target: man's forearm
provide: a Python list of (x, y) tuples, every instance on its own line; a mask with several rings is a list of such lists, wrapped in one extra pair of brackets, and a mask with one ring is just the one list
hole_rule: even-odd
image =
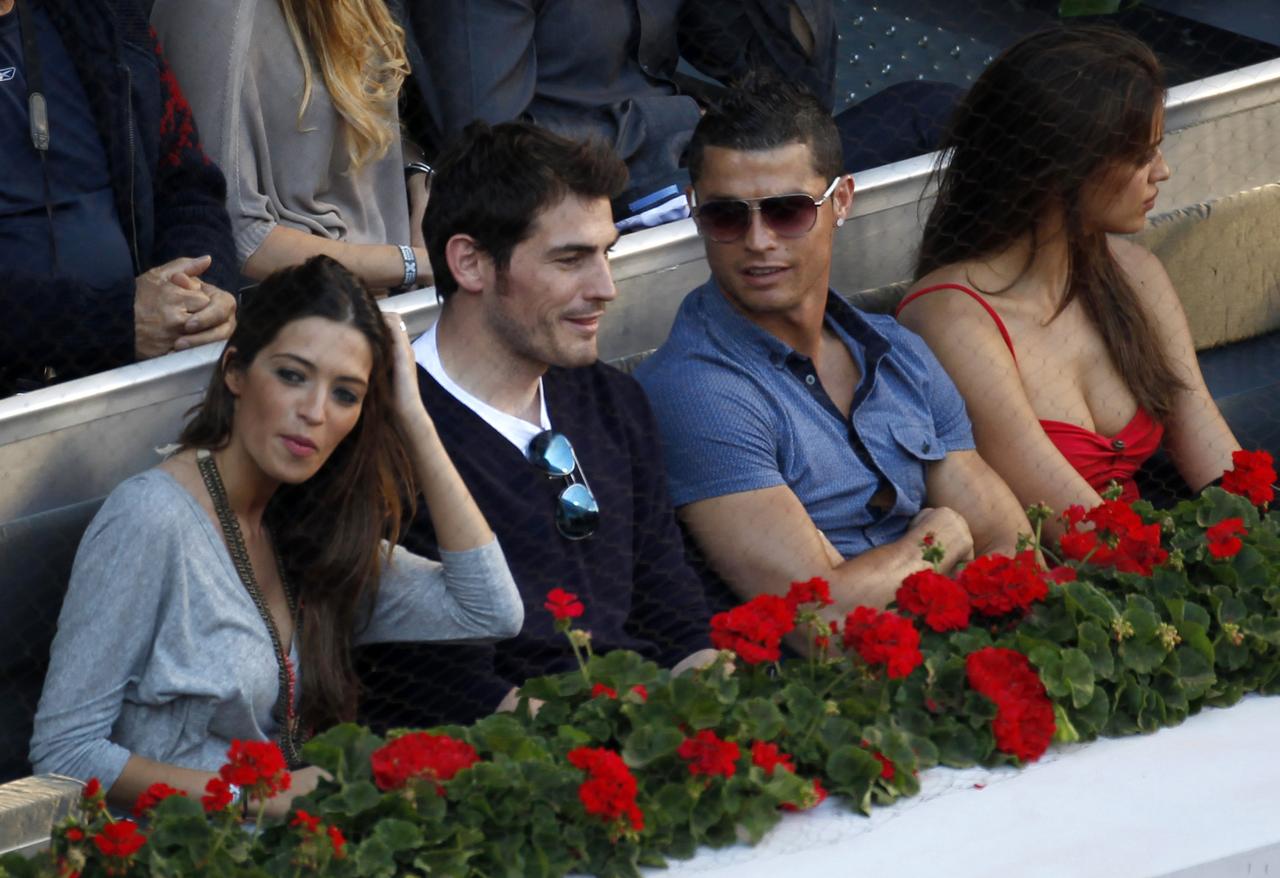
[(912, 527), (897, 541), (887, 543), (845, 560), (832, 569), (828, 578), (834, 603), (823, 614), (829, 618), (840, 621), (857, 606), (884, 607), (892, 600), (903, 579), (914, 572), (928, 568), (929, 564), (923, 560), (919, 543), (925, 534)]

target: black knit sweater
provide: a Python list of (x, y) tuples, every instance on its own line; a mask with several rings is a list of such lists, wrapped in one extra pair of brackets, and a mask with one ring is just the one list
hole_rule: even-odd
[[(573, 652), (543, 606), (548, 591), (557, 586), (578, 594), (587, 609), (579, 624), (590, 631), (596, 653), (627, 647), (668, 666), (709, 645), (707, 608), (699, 579), (685, 561), (682, 539), (669, 500), (657, 430), (644, 393), (633, 379), (606, 365), (550, 370), (542, 383), (553, 428), (569, 437), (600, 508), (600, 525), (593, 535), (582, 541), (567, 541), (554, 527), (555, 502), (564, 480), (548, 478), (530, 464), (511, 443), (419, 369), (420, 389), (445, 445), (503, 547), (525, 603), (525, 624), (519, 636), (491, 647), (396, 644), (366, 647), (361, 654), (366, 720), (378, 726), (426, 726), (447, 722), (468, 722), (491, 712), (510, 688), (531, 677), (573, 668)], [(438, 558), (434, 533), (425, 509), (420, 510), (404, 542), (414, 552)]]

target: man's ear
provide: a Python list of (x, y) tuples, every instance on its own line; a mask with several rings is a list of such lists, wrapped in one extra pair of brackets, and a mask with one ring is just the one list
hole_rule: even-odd
[(855, 187), (853, 175), (845, 173), (833, 193), (833, 204), (838, 226), (842, 224), (852, 216), (852, 207)]
[(481, 292), (493, 284), (493, 262), (488, 253), (481, 249), (475, 239), (465, 234), (456, 234), (449, 239), (445, 247), (446, 261), (450, 272), (457, 284), (460, 291), (476, 294)]
[(224, 382), (233, 397), (238, 398), (242, 393), (244, 378), (244, 369), (233, 359), (237, 349), (228, 346), (222, 353), (220, 366)]

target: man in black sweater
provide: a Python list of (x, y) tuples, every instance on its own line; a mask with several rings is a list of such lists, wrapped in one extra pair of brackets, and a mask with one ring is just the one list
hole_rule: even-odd
[[(556, 587), (578, 594), (587, 609), (582, 619), (597, 653), (626, 647), (677, 670), (710, 662), (708, 615), (700, 581), (687, 562), (668, 494), (657, 430), (643, 392), (631, 378), (597, 360), (597, 331), (606, 306), (616, 296), (607, 255), (617, 238), (609, 202), (626, 185), (626, 167), (607, 145), (574, 143), (522, 122), (489, 127), (477, 122), (439, 162), (425, 224), (431, 262), (444, 304), (438, 324), (415, 343), (421, 392), (452, 458), (498, 536), (525, 601), (526, 621), (520, 635), (496, 646), (427, 647), (405, 643), (366, 648), (361, 656), (366, 721), (382, 726), (467, 722), (516, 703), (515, 691), (527, 678), (574, 668), (572, 649), (543, 605)], [(427, 512), (421, 509), (403, 542), (417, 553), (440, 557)]]

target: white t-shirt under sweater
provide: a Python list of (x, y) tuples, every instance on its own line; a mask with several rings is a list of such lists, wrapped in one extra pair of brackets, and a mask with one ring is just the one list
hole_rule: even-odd
[(515, 446), (521, 454), (525, 454), (533, 437), (552, 428), (540, 377), (538, 388), (540, 412), (540, 424), (535, 424), (497, 409), (462, 388), (447, 374), (440, 359), (437, 338), (438, 321), (413, 343), (416, 361), (448, 393), (480, 417)]

